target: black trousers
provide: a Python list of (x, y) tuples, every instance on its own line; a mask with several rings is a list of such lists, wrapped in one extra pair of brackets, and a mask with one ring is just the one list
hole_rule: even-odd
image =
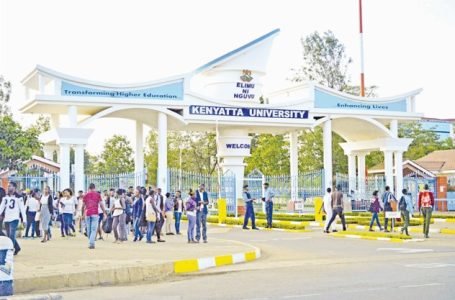
[(346, 225), (345, 218), (343, 212), (343, 208), (339, 207), (333, 209), (333, 213), (331, 218), (326, 229), (327, 230), (328, 230), (335, 219), (337, 215), (339, 216), (342, 222), (343, 230), (346, 230)]
[(163, 225), (165, 221), (163, 217), (161, 216), (160, 215), (160, 220), (156, 222), (155, 227), (155, 231), (158, 239), (161, 239), (161, 232)]

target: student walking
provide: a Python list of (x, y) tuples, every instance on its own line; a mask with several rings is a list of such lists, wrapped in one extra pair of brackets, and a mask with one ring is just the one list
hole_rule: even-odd
[(196, 224), (196, 212), (197, 208), (196, 197), (194, 193), (190, 190), (189, 194), (189, 198), (187, 200), (185, 204), (185, 209), (188, 221), (188, 229), (187, 233), (188, 239), (188, 243), (197, 243), (195, 239), (194, 238), (194, 232)]
[(44, 243), (50, 240), (50, 231), (51, 217), (53, 214), (53, 201), (50, 189), (47, 185), (44, 190), (44, 192), (40, 199), (40, 218), (41, 226), (43, 230), (43, 238), (41, 242)]
[(89, 249), (95, 249), (96, 229), (97, 231), (99, 217), (98, 212), (98, 206), (101, 201), (101, 207), (106, 215), (106, 211), (104, 203), (102, 202), (100, 194), (96, 190), (96, 186), (92, 182), (89, 186), (89, 190), (84, 197), (83, 202), (83, 211), (85, 216), (86, 224), (86, 228), (87, 234), (89, 241)]
[[(388, 224), (389, 218), (386, 218), (387, 211), (388, 212), (389, 212), (393, 211), (392, 204), (393, 201), (396, 201), (396, 199), (392, 192), (390, 191), (390, 187), (386, 185), (384, 194), (382, 196), (382, 200), (384, 209), (385, 219), (385, 232), (390, 232), (388, 229)], [(393, 220), (391, 218), (391, 229), (392, 231), (393, 223), (392, 225)]]
[(171, 195), (168, 191), (168, 193), (166, 193), (165, 210), (166, 222), (166, 235), (174, 235), (174, 233), (172, 229), (172, 227), (174, 224), (174, 201), (171, 197)]
[(3, 221), (5, 226), (6, 231), (6, 235), (10, 238), (13, 243), (15, 250), (14, 255), (17, 255), (21, 249), (16, 239), (16, 232), (22, 216), (22, 220), (26, 218), (26, 214), (24, 205), (22, 197), (16, 193), (17, 186), (15, 182), (10, 182), (8, 186), (8, 191), (7, 195), (3, 197), (3, 200), (0, 205), (0, 214), (5, 213), (5, 216)]
[(155, 194), (155, 204), (157, 211), (157, 220), (155, 226), (155, 231), (157, 235), (157, 242), (164, 242), (166, 241), (161, 238), (161, 232), (165, 221), (164, 206), (164, 201), (163, 196), (161, 193), (161, 188), (157, 188), (157, 192)]
[(176, 234), (178, 235), (182, 234), (180, 232), (180, 229), (181, 217), (184, 210), (183, 199), (182, 201), (181, 192), (179, 191), (177, 191), (174, 200), (174, 214), (175, 224)]
[(379, 193), (377, 190), (373, 192), (373, 197), (371, 200), (371, 202), (369, 210), (372, 214), (372, 217), (370, 223), (369, 231), (374, 231), (372, 228), (375, 221), (381, 232), (383, 230), (380, 223), (379, 216), (379, 212), (383, 209), (379, 200), (378, 193)]
[(409, 227), (410, 216), (412, 216), (413, 211), (413, 207), (411, 199), (409, 195), (408, 194), (407, 189), (403, 189), (402, 192), (403, 195), (400, 199), (398, 206), (401, 213), (401, 215), (403, 219), (403, 226), (401, 230), (402, 235), (404, 231), (409, 237), (408, 227)]
[(26, 224), (25, 238), (29, 238), (29, 231), (31, 228), (31, 237), (33, 238), (35, 237), (36, 227), (36, 223), (35, 219), (38, 211), (39, 209), (39, 199), (40, 197), (39, 190), (34, 190), (28, 198), (27, 196), (27, 201), (25, 205), (27, 217), (26, 219), (27, 225)]
[(275, 195), (274, 194), (269, 187), (269, 183), (265, 183), (263, 184), (264, 190), (264, 196), (261, 200), (265, 201), (266, 209), (266, 214), (267, 224), (266, 228), (272, 228), (273, 218), (273, 200)]
[(63, 197), (60, 201), (60, 205), (62, 212), (62, 217), (64, 230), (64, 234), (67, 236), (76, 236), (72, 233), (70, 233), (70, 229), (71, 227), (75, 233), (75, 230), (73, 224), (73, 219), (75, 208), (75, 201), (72, 196), (73, 194), (71, 189), (68, 188), (63, 191)]
[(424, 190), (419, 193), (419, 197), (418, 204), (420, 210), (424, 218), (423, 231), (425, 238), (429, 238), (429, 230), (431, 219), (431, 217), (434, 205), (434, 197), (433, 192), (429, 191), (429, 187), (427, 183), (426, 185), (425, 183)]
[(331, 202), (331, 196), (332, 190), (329, 186), (329, 188), (327, 188), (326, 193), (323, 198), (323, 204), (321, 207), (321, 209), (323, 209), (326, 215), (324, 231), (324, 233), (329, 233), (330, 228), (329, 227), (328, 225), (332, 217), (333, 213)]
[(155, 198), (155, 194), (154, 190), (151, 189), (147, 198), (145, 201), (143, 209), (143, 213), (145, 220), (146, 218), (147, 226), (146, 239), (146, 243), (155, 243), (152, 239), (152, 238), (156, 223), (158, 214), (158, 210), (156, 206)]
[(126, 241), (126, 219), (125, 206), (126, 208), (125, 199), (125, 195), (124, 190), (118, 189), (116, 193), (113, 207), (111, 209), (111, 213), (113, 217), (113, 228), (115, 240), (114, 243), (121, 243)]
[(204, 243), (207, 243), (207, 222), (208, 210), (207, 206), (209, 203), (208, 193), (205, 189), (205, 184), (201, 184), (199, 188), (196, 192), (196, 202), (197, 206), (196, 215), (196, 242), (199, 242), (201, 238), (201, 226), (202, 228), (202, 236)]
[(243, 189), (243, 199), (245, 203), (246, 207), (246, 210), (244, 220), (243, 229), (249, 230), (248, 229), (250, 228), (247, 227), (249, 219), (251, 219), (252, 225), (252, 229), (257, 230), (258, 230), (255, 223), (255, 216), (253, 202), (255, 199), (252, 198), (250, 193), (248, 191), (248, 185), (244, 185)]
[(141, 241), (143, 237), (143, 235), (140, 230), (141, 217), (143, 209), (144, 203), (144, 201), (141, 192), (141, 187), (139, 186), (138, 185), (134, 191), (133, 202), (133, 212), (132, 214), (133, 218), (134, 236), (134, 240), (132, 241), (136, 242), (137, 240)]
[[(346, 231), (346, 224), (344, 215), (343, 210), (343, 195), (341, 187), (341, 185), (337, 185), (337, 189), (331, 196), (331, 203), (333, 211), (332, 217), (331, 218), (328, 224), (327, 228), (331, 228), (330, 227), (332, 223), (335, 219), (337, 215), (340, 217), (342, 223), (343, 231)], [(335, 230), (334, 228), (333, 232), (337, 232), (336, 228)]]

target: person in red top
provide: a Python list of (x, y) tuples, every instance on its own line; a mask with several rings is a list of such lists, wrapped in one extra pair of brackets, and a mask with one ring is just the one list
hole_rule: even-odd
[(106, 209), (104, 203), (101, 199), (101, 196), (96, 190), (95, 184), (91, 183), (89, 186), (89, 190), (85, 196), (84, 195), (83, 201), (82, 212), (84, 213), (86, 226), (86, 230), (89, 240), (89, 249), (95, 249), (95, 242), (98, 225), (99, 217), (98, 210), (99, 204), (105, 215), (106, 215)]
[(418, 206), (424, 218), (423, 231), (425, 238), (429, 238), (429, 230), (431, 218), (432, 213), (434, 205), (434, 197), (433, 192), (429, 191), (429, 187), (427, 183), (426, 185), (425, 183), (424, 190), (419, 193)]

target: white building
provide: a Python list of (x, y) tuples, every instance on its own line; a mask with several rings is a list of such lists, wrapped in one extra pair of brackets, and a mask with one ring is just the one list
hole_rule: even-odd
[[(216, 131), (218, 139), (218, 153), (224, 171), (231, 170), (236, 176), (236, 193), (240, 197), (244, 174), (244, 158), (250, 155), (250, 133), (290, 133), (291, 176), (298, 174), (297, 131), (322, 126), (324, 131), (324, 157), (325, 187), (332, 186), (332, 165), (331, 132), (334, 131), (346, 140), (342, 145), (349, 162), (350, 189), (365, 190), (365, 158), (370, 151), (379, 150), (384, 152), (387, 184), (401, 192), (402, 174), (400, 167), (393, 175), (393, 164), (401, 166), (403, 154), (412, 140), (397, 138), (398, 123), (421, 119), (422, 115), (415, 111), (415, 96), (420, 93), (420, 89), (404, 93), (398, 96), (382, 98), (362, 98), (346, 94), (311, 83), (303, 84), (275, 92), (264, 96), (269, 99), (269, 104), (260, 104), (259, 98), (262, 94), (263, 79), (267, 72), (267, 62), (274, 38), (279, 33), (277, 29), (217, 58), (198, 68), (187, 73), (146, 83), (130, 84), (110, 84), (77, 78), (54, 71), (38, 65), (21, 81), (26, 88), (27, 104), (20, 110), (24, 113), (51, 114), (52, 130), (43, 134), (40, 138), (45, 143), (46, 157), (51, 159), (51, 153), (58, 148), (61, 168), (61, 187), (70, 186), (70, 164), (69, 155), (71, 146), (75, 148), (75, 190), (84, 189), (84, 148), (89, 137), (95, 129), (91, 127), (94, 120), (101, 118), (122, 118), (136, 120), (136, 148), (135, 167), (137, 172), (143, 170), (144, 164), (142, 137), (144, 124), (157, 129), (159, 134), (159, 146), (158, 185), (166, 189), (167, 183), (167, 130)], [(67, 124), (61, 122), (60, 115), (67, 115), (69, 120)], [(294, 181), (291, 194), (297, 195), (298, 187)], [(356, 183), (356, 171), (357, 167), (359, 175)]]

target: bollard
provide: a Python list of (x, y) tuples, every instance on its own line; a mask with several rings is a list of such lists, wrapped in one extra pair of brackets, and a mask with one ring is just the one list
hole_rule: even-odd
[(13, 264), (14, 250), (14, 246), (10, 238), (4, 236), (0, 236), (0, 297), (13, 295)]
[(322, 222), (323, 220), (323, 213), (321, 210), (322, 204), (323, 206), (323, 202), (322, 198), (318, 197), (314, 198), (314, 205), (315, 221), (318, 222)]
[(219, 222), (220, 224), (225, 223), (227, 215), (227, 206), (226, 199), (221, 199), (221, 198), (217, 200), (218, 206), (218, 216)]

